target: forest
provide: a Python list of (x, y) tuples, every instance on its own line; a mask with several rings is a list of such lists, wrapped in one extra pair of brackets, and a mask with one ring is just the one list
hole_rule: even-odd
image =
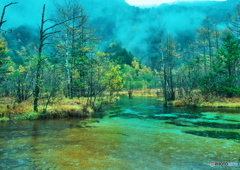
[[(96, 1), (92, 0), (93, 9), (84, 1), (75, 1), (65, 0), (60, 3), (55, 2), (50, 5), (43, 5), (36, 18), (37, 26), (28, 24), (15, 26), (8, 25), (12, 18), (8, 16), (12, 8), (19, 8), (22, 2), (15, 2), (7, 3), (2, 6), (2, 13), (0, 23), (1, 34), (0, 43), (0, 120), (21, 119), (33, 119), (42, 117), (87, 116), (100, 109), (104, 104), (114, 102), (118, 97), (119, 93), (123, 92), (131, 98), (136, 90), (144, 91), (144, 95), (155, 95), (168, 106), (191, 106), (195, 107), (214, 106), (214, 102), (223, 102), (233, 103), (240, 100), (240, 71), (239, 67), (240, 59), (239, 29), (240, 19), (240, 1), (212, 2), (205, 6), (200, 5), (172, 4), (166, 4), (153, 8), (142, 8), (131, 6), (120, 0), (114, 2), (111, 9)], [(183, 18), (177, 22), (179, 16)], [(49, 11), (53, 11), (50, 16)]]

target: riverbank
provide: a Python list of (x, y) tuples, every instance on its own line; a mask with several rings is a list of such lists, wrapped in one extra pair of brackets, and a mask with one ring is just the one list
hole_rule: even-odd
[(162, 89), (140, 89), (136, 90), (124, 90), (119, 92), (120, 95), (126, 95), (130, 97), (159, 97), (157, 98), (163, 97)]
[(240, 97), (235, 97), (231, 98), (221, 97), (203, 95), (199, 94), (200, 95), (191, 96), (187, 96), (177, 100), (171, 102), (169, 103), (175, 107), (184, 107), (189, 106), (189, 107), (208, 108), (240, 108)]
[[(203, 95), (200, 90), (194, 90), (190, 95), (186, 95), (183, 97), (179, 97), (177, 93), (176, 96), (176, 100), (168, 102), (169, 107), (170, 106), (179, 107), (188, 107), (207, 108), (240, 108), (240, 97), (227, 98), (225, 97), (220, 97), (209, 95)], [(158, 101), (163, 102), (164, 102), (164, 98), (162, 89), (141, 89), (139, 90), (125, 90), (118, 93), (121, 95), (125, 95), (131, 97), (153, 97), (157, 98)]]
[(2, 122), (14, 120), (24, 120), (47, 119), (56, 118), (75, 117), (79, 117), (84, 118), (91, 117), (94, 113), (97, 110), (101, 109), (101, 106), (105, 104), (109, 104), (110, 103), (115, 102), (120, 99), (119, 98), (118, 96), (115, 96), (110, 99), (109, 97), (104, 97), (98, 98), (96, 99), (94, 107), (89, 105), (88, 99), (83, 97), (79, 98), (70, 99), (64, 98), (65, 99), (60, 99), (50, 102), (48, 106), (44, 105), (44, 102), (40, 103), (39, 108), (39, 112), (35, 112), (33, 111), (33, 107), (32, 100), (28, 100), (21, 103), (16, 103), (14, 99), (12, 98), (1, 98), (0, 101), (0, 122)]

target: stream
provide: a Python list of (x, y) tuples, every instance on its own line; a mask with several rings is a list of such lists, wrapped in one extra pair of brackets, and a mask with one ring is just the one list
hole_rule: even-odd
[[(217, 109), (177, 108), (166, 108), (154, 98), (135, 97), (130, 99), (126, 97), (122, 97), (120, 101), (106, 107), (104, 112), (99, 112), (94, 115), (94, 120), (99, 120), (90, 122), (85, 128), (78, 125), (85, 120), (78, 118), (71, 118), (27, 121), (9, 122), (0, 124), (0, 169), (5, 170), (10, 170), (17, 169), (21, 170), (36, 169), (57, 169), (62, 170), (87, 169), (140, 170), (183, 170), (240, 169), (240, 109)], [(211, 167), (210, 162), (223, 163), (230, 166), (219, 166)]]

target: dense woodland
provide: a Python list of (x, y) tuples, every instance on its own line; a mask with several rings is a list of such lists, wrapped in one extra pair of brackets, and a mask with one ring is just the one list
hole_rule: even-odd
[[(239, 45), (240, 4), (235, 4), (230, 14), (226, 11), (222, 17), (212, 14), (206, 14), (199, 27), (188, 33), (171, 33), (161, 21), (161, 15), (159, 19), (159, 25), (153, 25), (144, 42), (148, 45), (143, 47), (148, 56), (143, 58), (143, 52), (127, 48), (124, 43), (111, 37), (111, 28), (114, 23), (106, 19), (98, 22), (94, 25), (94, 20), (90, 19), (91, 13), (85, 12), (84, 5), (77, 1), (68, 0), (61, 4), (55, 3), (55, 15), (48, 19), (45, 14), (49, 6), (43, 6), (41, 16), (39, 20), (39, 29), (32, 29), (24, 25), (14, 28), (4, 29), (5, 20), (4, 16), (13, 5), (17, 7), (18, 3), (5, 4), (0, 23), (1, 32), (0, 47), (0, 63), (1, 67), (0, 80), (0, 94), (2, 98), (7, 97), (13, 98), (17, 104), (27, 100), (32, 100), (32, 109), (38, 113), (40, 104), (44, 106), (46, 113), (48, 104), (60, 97), (65, 98), (75, 98), (86, 97), (89, 105), (95, 108), (97, 99), (106, 95), (113, 96), (115, 92), (126, 89), (131, 97), (133, 89), (159, 89), (155, 91), (163, 94), (165, 102), (183, 98), (187, 96), (200, 95), (205, 95), (207, 101), (211, 96), (230, 97), (240, 96), (240, 76), (239, 61), (240, 49)], [(137, 13), (147, 13), (150, 9), (140, 9), (136, 7), (130, 7)], [(139, 48), (143, 44), (138, 44)], [(98, 23), (101, 22), (102, 28)]]

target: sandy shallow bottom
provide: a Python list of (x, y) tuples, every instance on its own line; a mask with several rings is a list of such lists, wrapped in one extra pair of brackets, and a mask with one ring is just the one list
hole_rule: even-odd
[[(240, 167), (210, 167), (210, 161), (221, 162), (239, 162), (240, 154), (240, 143), (232, 140), (208, 138), (184, 133), (182, 131), (195, 130), (200, 130), (193, 127), (177, 127), (171, 124), (167, 124), (160, 120), (145, 119), (147, 120), (136, 119), (108, 118), (100, 119), (100, 123), (91, 123), (89, 128), (80, 128), (75, 125), (81, 120), (65, 120), (59, 121), (55, 120), (47, 121), (37, 121), (17, 127), (9, 133), (4, 135), (3, 131), (0, 140), (0, 161), (0, 169), (60, 169), (71, 169), (128, 169), (142, 169), (151, 170), (155, 169), (172, 170), (189, 170), (228, 169), (240, 169)], [(232, 132), (239, 133), (238, 129), (232, 130)], [(214, 128), (204, 128), (204, 130), (211, 130)]]

